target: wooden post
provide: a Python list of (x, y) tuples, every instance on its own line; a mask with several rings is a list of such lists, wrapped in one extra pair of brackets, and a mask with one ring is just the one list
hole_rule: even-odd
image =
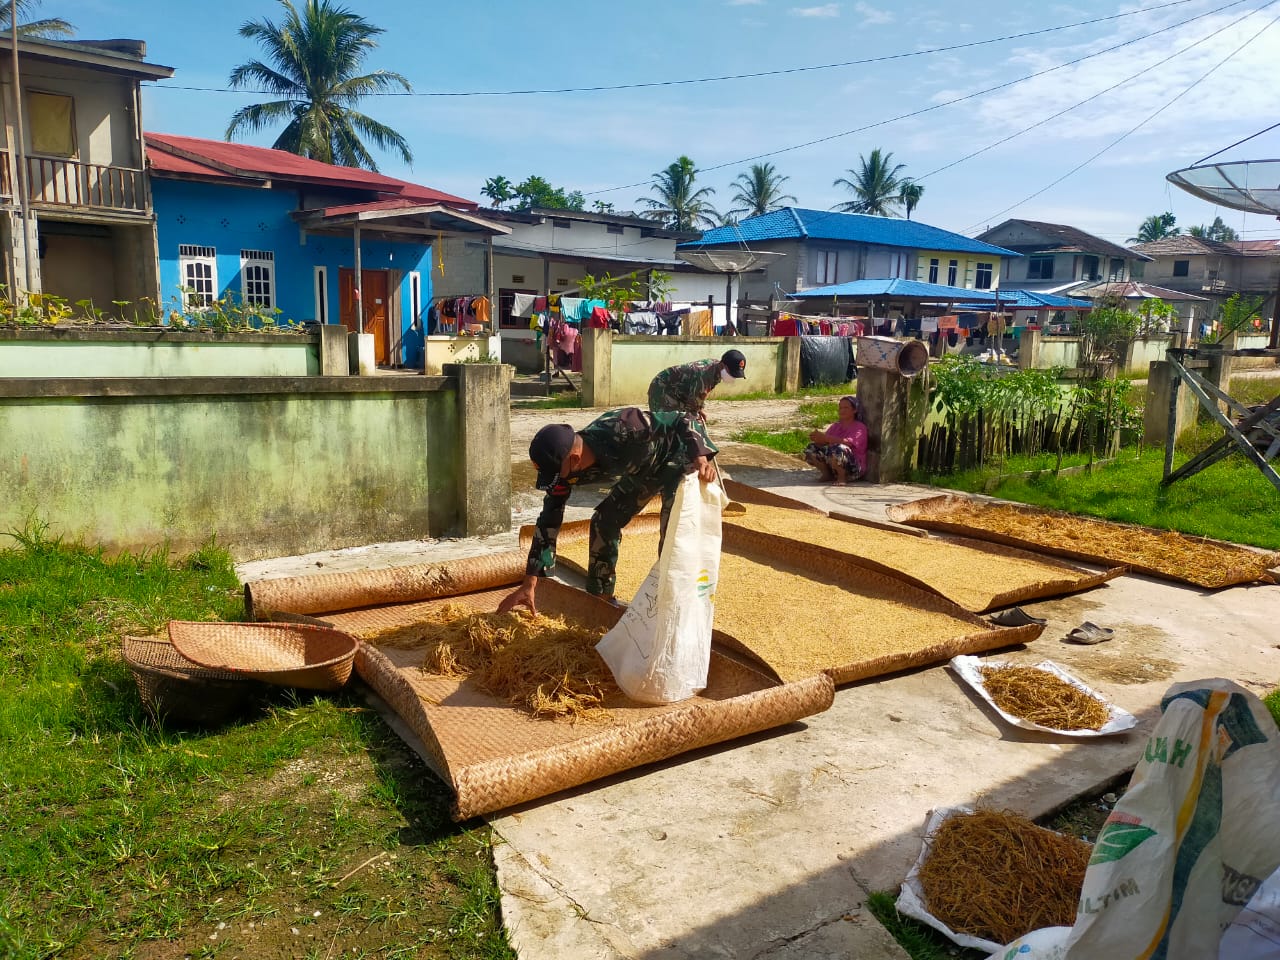
[(1269, 346), (1270, 349), (1276, 349), (1280, 348), (1280, 277), (1278, 277), (1275, 298), (1275, 305), (1271, 324)]
[(358, 221), (354, 227), (354, 277), (356, 308), (356, 333), (364, 333), (366, 320), (363, 300), (361, 238), (361, 228)]

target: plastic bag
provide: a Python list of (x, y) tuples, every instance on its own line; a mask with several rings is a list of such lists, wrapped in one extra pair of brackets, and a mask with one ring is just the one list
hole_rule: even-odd
[(1280, 733), (1262, 701), (1231, 681), (1214, 679), (1172, 685), (1162, 701), (1163, 714), (1147, 742), (1125, 793), (1102, 828), (1087, 870), (1074, 927), (1037, 931), (990, 955), (993, 960), (1202, 960), (1218, 956), (1221, 936), (1280, 863)]
[(695, 473), (685, 476), (677, 490), (661, 555), (619, 622), (599, 642), (596, 648), (612, 672), (620, 688), (631, 699), (646, 703), (671, 703), (691, 697), (706, 687), (709, 666), (713, 615), (721, 546), (721, 514), (729, 499), (718, 483), (703, 484)]

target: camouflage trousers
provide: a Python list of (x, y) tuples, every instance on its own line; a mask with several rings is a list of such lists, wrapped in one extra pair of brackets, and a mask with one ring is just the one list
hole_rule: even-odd
[(616, 588), (616, 570), (623, 529), (655, 495), (662, 495), (660, 553), (676, 491), (689, 466), (681, 462), (669, 462), (659, 466), (658, 470), (629, 472), (623, 475), (595, 510), (591, 519), (586, 587), (588, 592), (596, 595), (613, 596)]

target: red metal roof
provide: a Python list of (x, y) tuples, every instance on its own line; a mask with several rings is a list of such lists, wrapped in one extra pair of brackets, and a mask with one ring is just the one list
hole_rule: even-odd
[(162, 172), (294, 181), (389, 194), (419, 202), (433, 202), (467, 210), (477, 210), (478, 203), (424, 186), (362, 169), (328, 164), (274, 149), (200, 138), (148, 132), (145, 136), (153, 169)]

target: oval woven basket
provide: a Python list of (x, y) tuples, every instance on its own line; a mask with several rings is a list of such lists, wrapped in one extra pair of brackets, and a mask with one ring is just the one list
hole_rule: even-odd
[(134, 676), (144, 708), (156, 720), (203, 726), (218, 726), (243, 713), (263, 688), (241, 676), (225, 671), (207, 668), (184, 658), (168, 641), (158, 637), (124, 637), (121, 654)]
[(290, 623), (243, 623), (170, 621), (169, 635), (175, 649), (188, 659), (203, 666), (282, 686), (326, 691), (340, 689), (350, 677), (358, 642), (353, 636), (331, 628)]

